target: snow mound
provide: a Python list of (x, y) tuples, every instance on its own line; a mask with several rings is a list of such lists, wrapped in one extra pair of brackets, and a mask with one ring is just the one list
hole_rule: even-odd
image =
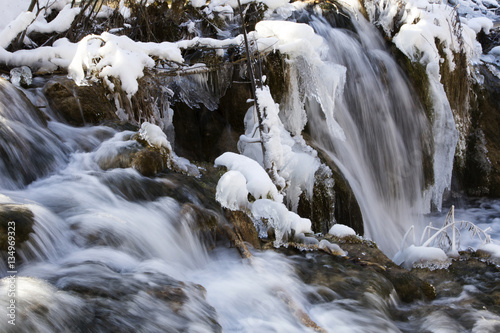
[(238, 171), (246, 178), (248, 192), (256, 199), (265, 198), (269, 198), (278, 202), (282, 202), (283, 196), (279, 194), (277, 189), (264, 169), (259, 164), (259, 163), (243, 155), (230, 152), (226, 152), (215, 160), (215, 166), (224, 166), (230, 170)]
[(171, 146), (167, 138), (165, 133), (163, 132), (159, 126), (152, 124), (148, 122), (144, 122), (141, 126), (139, 133), (139, 137), (147, 142), (150, 146), (158, 148), (162, 147), (166, 148), (171, 152), (172, 150)]
[(351, 228), (345, 225), (339, 224), (334, 224), (330, 229), (328, 233), (334, 236), (341, 238), (348, 236), (356, 236), (356, 232)]
[(220, 179), (217, 185), (216, 190), (216, 200), (220, 203), (222, 207), (232, 210), (244, 210), (248, 205), (248, 191), (246, 185), (246, 179), (240, 171), (231, 170), (224, 174)]
[(70, 28), (76, 16), (80, 13), (81, 9), (80, 7), (72, 8), (70, 4), (68, 4), (62, 9), (54, 19), (48, 22), (43, 15), (39, 15), (35, 21), (30, 25), (28, 29), (28, 33), (32, 32), (49, 33), (55, 32), (60, 33), (65, 31)]
[(138, 84), (137, 80), (143, 76), (145, 68), (151, 68), (155, 66), (155, 62), (152, 57), (182, 63), (183, 61), (179, 47), (174, 43), (167, 42), (157, 43), (150, 43), (136, 42), (125, 36), (116, 36), (109, 33), (105, 32), (99, 36), (95, 35), (90, 35), (81, 40), (78, 44), (76, 53), (68, 68), (70, 76), (74, 79), (77, 84), (86, 84), (87, 75), (96, 74), (106, 82), (111, 90), (115, 88), (111, 82), (110, 77), (114, 77), (120, 79), (122, 87), (130, 97), (138, 91)]
[(500, 245), (495, 244), (491, 243), (487, 243), (487, 244), (482, 245), (477, 249), (488, 253), (492, 256), (492, 257), (496, 259), (500, 259)]
[(432, 270), (437, 269), (443, 269), (448, 268), (451, 263), (451, 261), (443, 250), (435, 247), (419, 246), (412, 245), (402, 251), (398, 252), (395, 256), (393, 260), (396, 264), (400, 265), (407, 269), (411, 269), (415, 267), (422, 268), (428, 268)]
[(489, 34), (491, 29), (493, 28), (493, 22), (491, 19), (484, 17), (477, 17), (471, 19), (467, 21), (467, 25), (473, 30), (474, 30), (476, 34), (482, 31), (484, 31), (485, 34)]
[(255, 35), (259, 51), (272, 50), (277, 50), (288, 55), (292, 58), (300, 56), (305, 56), (311, 58), (319, 58), (319, 53), (322, 48), (326, 47), (321, 36), (315, 34), (313, 28), (306, 24), (287, 21), (261, 21), (256, 24), (255, 31)]
[(318, 245), (320, 249), (327, 250), (327, 252), (329, 252), (336, 255), (345, 256), (347, 255), (340, 247), (339, 245), (330, 243), (329, 241), (325, 240), (321, 240)]

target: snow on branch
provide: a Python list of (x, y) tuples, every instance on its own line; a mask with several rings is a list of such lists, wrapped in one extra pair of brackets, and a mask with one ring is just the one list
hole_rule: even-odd
[[(481, 242), (480, 249), (485, 248), (493, 252), (499, 250), (500, 246), (493, 244), (489, 233), (491, 228), (482, 229), (473, 223), (468, 221), (455, 221), (454, 214), (454, 206), (452, 206), (446, 217), (444, 224), (441, 228), (433, 227), (431, 222), (423, 231), (418, 246), (415, 242), (415, 231), (413, 226), (409, 229), (403, 238), (399, 252), (394, 256), (393, 261), (398, 264), (408, 269), (415, 267), (426, 267), (432, 269), (447, 268), (451, 263), (450, 258), (455, 258), (459, 257), (460, 242), (462, 231), (466, 230), (472, 238), (478, 238)], [(411, 246), (405, 247), (410, 234), (414, 237)]]

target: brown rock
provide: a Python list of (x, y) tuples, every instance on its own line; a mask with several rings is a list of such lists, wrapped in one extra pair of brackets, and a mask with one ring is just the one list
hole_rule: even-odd
[(239, 236), (240, 239), (252, 245), (255, 248), (260, 250), (261, 246), (257, 231), (254, 226), (253, 222), (245, 212), (237, 211), (225, 210), (225, 215), (230, 224), (233, 225), (235, 233)]
[(76, 126), (82, 126), (88, 124), (98, 124), (106, 120), (116, 120), (115, 108), (111, 102), (105, 96), (106, 92), (105, 88), (99, 84), (94, 84), (87, 86), (77, 86), (74, 81), (64, 77), (59, 77), (50, 81), (45, 85), (44, 90), (45, 94), (52, 109), (57, 112), (69, 123)]

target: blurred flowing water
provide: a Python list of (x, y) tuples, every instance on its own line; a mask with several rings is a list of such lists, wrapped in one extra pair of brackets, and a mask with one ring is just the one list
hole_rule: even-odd
[[(205, 238), (196, 229), (196, 214), (189, 214), (189, 207), (196, 207), (203, 211), (210, 209), (209, 201), (199, 189), (170, 174), (148, 179), (132, 169), (101, 169), (102, 165), (138, 143), (132, 137), (134, 133), (103, 126), (71, 127), (56, 120), (48, 109), (41, 115), (11, 85), (0, 80), (1, 161), (0, 204), (21, 205), (31, 210), (35, 217), (34, 232), (28, 241), (17, 247), (16, 305), (17, 309), (16, 326), (10, 325), (2, 313), (0, 332), (314, 332), (303, 314), (328, 332), (359, 332), (444, 331), (431, 328), (439, 323), (453, 322), (452, 331), (466, 330), (450, 314), (433, 311), (433, 303), (425, 310), (402, 306), (393, 290), (388, 297), (381, 297), (375, 291), (363, 293), (352, 299), (344, 298), (330, 290), (325, 297), (325, 287), (304, 284), (295, 272), (296, 259), (270, 251), (253, 251), (253, 260), (241, 259), (236, 250)], [(318, 19), (310, 24), (329, 41), (328, 61), (348, 67), (344, 97), (335, 102), (335, 116), (345, 132), (346, 141), (320, 139), (328, 131), (314, 115), (315, 102), (311, 101), (310, 120), (319, 135), (315, 139), (337, 163), (348, 179), (361, 205), (367, 232), (389, 252), (420, 204), (422, 131), (426, 130), (421, 111), (411, 96), (411, 92), (388, 53), (381, 48), (379, 37), (366, 36), (366, 40), (360, 40), (344, 30), (329, 28)], [(7, 260), (2, 255), (0, 268), (0, 307), (6, 310), (10, 300), (7, 296), (9, 287)], [(484, 320), (499, 320), (488, 311), (469, 309), (471, 327), (494, 327)], [(41, 94), (36, 90), (26, 92), (38, 104)], [(219, 219), (225, 220), (215, 209), (210, 211)], [(307, 254), (308, 258), (314, 262), (314, 254)]]
[[(390, 256), (394, 255), (404, 234), (411, 225), (421, 225), (425, 205), (422, 195), (424, 186), (424, 153), (429, 151), (430, 128), (423, 111), (407, 79), (386, 48), (384, 40), (370, 24), (361, 17), (351, 22), (356, 25), (357, 33), (344, 29), (332, 29), (328, 23), (318, 18), (312, 18), (309, 24), (324, 38), (328, 45), (328, 52), (325, 56), (325, 63), (345, 67), (345, 82), (342, 90), (331, 104), (334, 115), (344, 132), (345, 140), (334, 136), (325, 124), (319, 104), (313, 100), (309, 103), (308, 116), (312, 136), (318, 146), (322, 148), (335, 163), (347, 180), (359, 204), (363, 216), (365, 235), (375, 241)], [(316, 80), (320, 82), (328, 82), (320, 76), (325, 75), (325, 71), (320, 71)]]
[[(32, 106), (24, 99), (19, 102), (1, 105), (2, 129), (30, 127), (24, 131), (12, 131), (3, 137), (2, 149), (18, 153), (2, 154), (2, 161), (14, 161), (23, 167), (3, 169), (0, 203), (26, 207), (34, 213), (35, 222), (30, 240), (16, 246), (16, 293), (17, 319), (15, 327), (0, 319), (0, 332), (218, 332), (313, 332), (295, 313), (306, 313), (321, 326), (341, 328), (364, 327), (367, 315), (358, 315), (367, 307), (373, 307), (369, 316), (372, 327), (385, 331), (387, 327), (397, 330), (384, 311), (393, 301), (365, 305), (357, 301), (320, 304), (308, 299), (319, 291), (301, 282), (294, 272), (293, 261), (277, 253), (255, 251), (253, 260), (243, 260), (235, 249), (224, 244), (215, 247), (194, 230), (196, 214), (185, 214), (186, 204), (205, 209), (206, 200), (196, 187), (180, 183), (178, 178), (167, 175), (148, 179), (132, 169), (102, 169), (109, 159), (119, 155), (125, 147), (137, 145), (131, 138), (134, 132), (116, 130), (102, 126), (75, 128), (54, 120), (33, 125), (38, 116)], [(5, 252), (0, 264), (0, 305), (5, 310), (9, 304), (9, 270)], [(9, 84), (2, 81), (2, 92), (21, 98), (20, 94)], [(29, 161), (33, 153), (50, 167), (44, 169)], [(37, 146), (36, 153), (16, 146), (16, 139), (26, 140), (26, 147)], [(27, 92), (33, 99), (41, 98), (37, 91)], [(34, 176), (28, 179), (21, 177), (26, 173)]]

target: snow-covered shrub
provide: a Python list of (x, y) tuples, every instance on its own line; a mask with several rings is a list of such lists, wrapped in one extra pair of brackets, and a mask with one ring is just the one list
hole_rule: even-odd
[(226, 152), (215, 160), (215, 166), (225, 166), (229, 171), (222, 176), (217, 185), (216, 198), (219, 203), (224, 207), (231, 210), (241, 210), (246, 212), (253, 220), (255, 226), (261, 238), (267, 238), (267, 232), (270, 228), (274, 229), (275, 235), (274, 245), (277, 247), (287, 244), (285, 242), (289, 234), (293, 233), (297, 234), (311, 232), (311, 220), (303, 218), (293, 212), (289, 211), (283, 203), (283, 195), (280, 194), (268, 175), (261, 165), (255, 161), (243, 155), (234, 153)]
[[(455, 221), (454, 214), (454, 206), (452, 206), (446, 217), (444, 224), (441, 228), (434, 227), (430, 223), (423, 231), (419, 242), (416, 246), (414, 226), (412, 226), (405, 235), (402, 241), (400, 249), (393, 259), (395, 263), (409, 269), (415, 267), (435, 269), (446, 268), (451, 264), (451, 258), (459, 257), (460, 241), (462, 231), (467, 230), (471, 237), (478, 238), (481, 242), (480, 248), (491, 249), (494, 253), (499, 247), (489, 245), (492, 241), (488, 229), (484, 230), (475, 225), (474, 223), (466, 221)], [(410, 234), (413, 236), (413, 244), (405, 248), (407, 239)]]

